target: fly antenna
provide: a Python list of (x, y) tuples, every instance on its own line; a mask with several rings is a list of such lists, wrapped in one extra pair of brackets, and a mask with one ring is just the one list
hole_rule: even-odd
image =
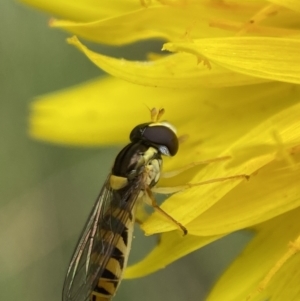
[(159, 121), (164, 114), (165, 112), (164, 108), (159, 109), (159, 110), (156, 108), (152, 108), (150, 111), (151, 117), (151, 121), (155, 123)]

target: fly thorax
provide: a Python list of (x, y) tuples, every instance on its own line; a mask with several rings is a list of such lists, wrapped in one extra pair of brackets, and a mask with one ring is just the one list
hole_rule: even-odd
[(145, 164), (145, 160), (143, 155), (149, 148), (139, 141), (138, 143), (131, 143), (122, 149), (116, 158), (112, 170), (112, 176), (120, 178), (120, 183), (121, 181), (120, 188), (123, 184), (121, 178), (126, 179), (130, 182), (132, 180), (144, 171)]
[(142, 175), (144, 179), (144, 184), (151, 188), (157, 183), (160, 177), (162, 162), (161, 155), (157, 148), (147, 145), (141, 141), (136, 142), (131, 143), (121, 150), (116, 159), (114, 165), (112, 169), (112, 173), (110, 177), (110, 187), (115, 190), (119, 190), (126, 187), (130, 183)]
[(145, 161), (145, 168), (144, 172), (145, 178), (145, 184), (151, 188), (152, 187), (156, 185), (160, 178), (162, 166), (162, 161), (161, 157), (159, 153), (155, 148), (151, 147), (149, 147), (149, 149), (145, 152), (143, 156)]
[(145, 169), (146, 184), (151, 188), (152, 187), (156, 185), (160, 178), (162, 165), (162, 160), (160, 159), (154, 159), (150, 161), (149, 161)]

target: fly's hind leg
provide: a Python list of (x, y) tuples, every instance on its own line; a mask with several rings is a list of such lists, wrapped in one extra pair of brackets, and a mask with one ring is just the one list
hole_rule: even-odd
[(157, 204), (155, 199), (150, 188), (148, 186), (145, 191), (145, 202), (152, 206), (157, 212), (166, 218), (171, 222), (177, 226), (183, 233), (185, 236), (188, 232), (187, 229), (180, 223), (171, 216), (169, 214), (159, 207), (159, 205)]

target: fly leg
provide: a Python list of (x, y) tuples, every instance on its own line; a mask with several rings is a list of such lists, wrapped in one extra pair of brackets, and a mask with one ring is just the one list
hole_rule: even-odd
[(212, 183), (221, 182), (231, 180), (240, 179), (244, 179), (248, 180), (250, 176), (246, 175), (242, 174), (243, 175), (237, 175), (231, 176), (212, 179), (196, 183), (188, 183), (184, 185), (177, 186), (171, 187), (154, 187), (146, 190), (147, 195), (146, 197), (151, 201), (150, 205), (159, 213), (164, 216), (182, 230), (184, 235), (185, 235), (189, 232), (188, 231), (185, 227), (166, 212), (160, 208), (157, 204), (153, 195), (152, 192), (160, 194), (171, 194), (179, 192), (192, 187), (204, 185)]
[(184, 166), (179, 169), (172, 171), (167, 172), (163, 172), (161, 175), (161, 178), (170, 178), (178, 175), (196, 166), (201, 165), (207, 165), (214, 162), (225, 161), (231, 159), (231, 156), (222, 156), (224, 157), (219, 157), (211, 159), (195, 162), (193, 162)]
[[(184, 235), (186, 235), (188, 231), (185, 227), (167, 213), (158, 206), (152, 193), (165, 194), (171, 194), (179, 192), (192, 187), (204, 185), (213, 183), (226, 181), (240, 179), (244, 179), (248, 180), (250, 176), (245, 174), (237, 175), (230, 176), (211, 179), (203, 181), (196, 183), (189, 183), (182, 185), (171, 187), (154, 187), (146, 189), (146, 198), (151, 200), (150, 205), (152, 205), (157, 212), (166, 217), (173, 223), (183, 231)], [(177, 170), (162, 173), (161, 178), (170, 178), (176, 176), (185, 171), (196, 166), (200, 165), (204, 165), (216, 162), (227, 160), (231, 158), (230, 156), (223, 156), (225, 157), (220, 157), (202, 161), (197, 162), (193, 162)]]
[[(236, 175), (230, 176), (211, 179), (203, 181), (196, 183), (188, 183), (183, 185), (172, 187), (153, 187), (152, 190), (153, 192), (163, 194), (170, 194), (178, 192), (192, 187), (204, 185), (219, 182), (221, 182), (234, 179), (244, 179), (249, 180), (250, 176), (245, 174), (239, 174), (241, 175)], [(206, 165), (215, 162), (223, 161), (227, 160), (231, 158), (230, 156), (222, 156), (224, 157), (219, 157), (202, 161), (194, 162), (191, 163), (179, 169), (173, 171), (165, 172), (161, 174), (161, 178), (169, 178), (174, 177), (196, 166), (201, 165)]]
[(152, 192), (150, 188), (148, 186), (145, 191), (145, 202), (152, 206), (155, 210), (156, 211), (178, 227), (183, 233), (185, 236), (188, 232), (187, 229), (180, 223), (171, 216), (169, 214), (159, 207), (159, 205), (157, 204)]
[(213, 183), (220, 182), (237, 179), (244, 179), (249, 180), (250, 176), (249, 175), (241, 174), (242, 175), (238, 175), (223, 177), (207, 180), (196, 183), (189, 183), (182, 185), (171, 187), (154, 187), (150, 190), (152, 190), (152, 192), (162, 194), (171, 194), (182, 191), (189, 188)]

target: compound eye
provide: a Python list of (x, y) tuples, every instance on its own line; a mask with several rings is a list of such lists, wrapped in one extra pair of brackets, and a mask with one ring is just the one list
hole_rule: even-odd
[[(162, 125), (157, 124), (159, 125), (154, 124), (154, 125), (146, 127), (144, 130), (143, 135), (144, 140), (153, 143), (153, 144), (158, 146), (159, 150), (165, 155), (173, 156), (177, 153), (178, 149), (178, 139), (175, 133), (169, 127)], [(167, 148), (167, 151), (164, 149)]]
[(149, 125), (151, 123), (145, 123), (143, 124), (138, 125), (131, 131), (130, 136), (130, 141), (132, 142), (140, 140), (144, 140), (144, 139), (143, 135), (145, 130)]
[(178, 149), (178, 139), (176, 135), (176, 130), (172, 125), (167, 122), (163, 122), (161, 123), (147, 123), (141, 124), (137, 126), (131, 131), (130, 135), (130, 139), (132, 142), (141, 140), (150, 145), (154, 146), (164, 155), (169, 156), (173, 156), (177, 153)]

